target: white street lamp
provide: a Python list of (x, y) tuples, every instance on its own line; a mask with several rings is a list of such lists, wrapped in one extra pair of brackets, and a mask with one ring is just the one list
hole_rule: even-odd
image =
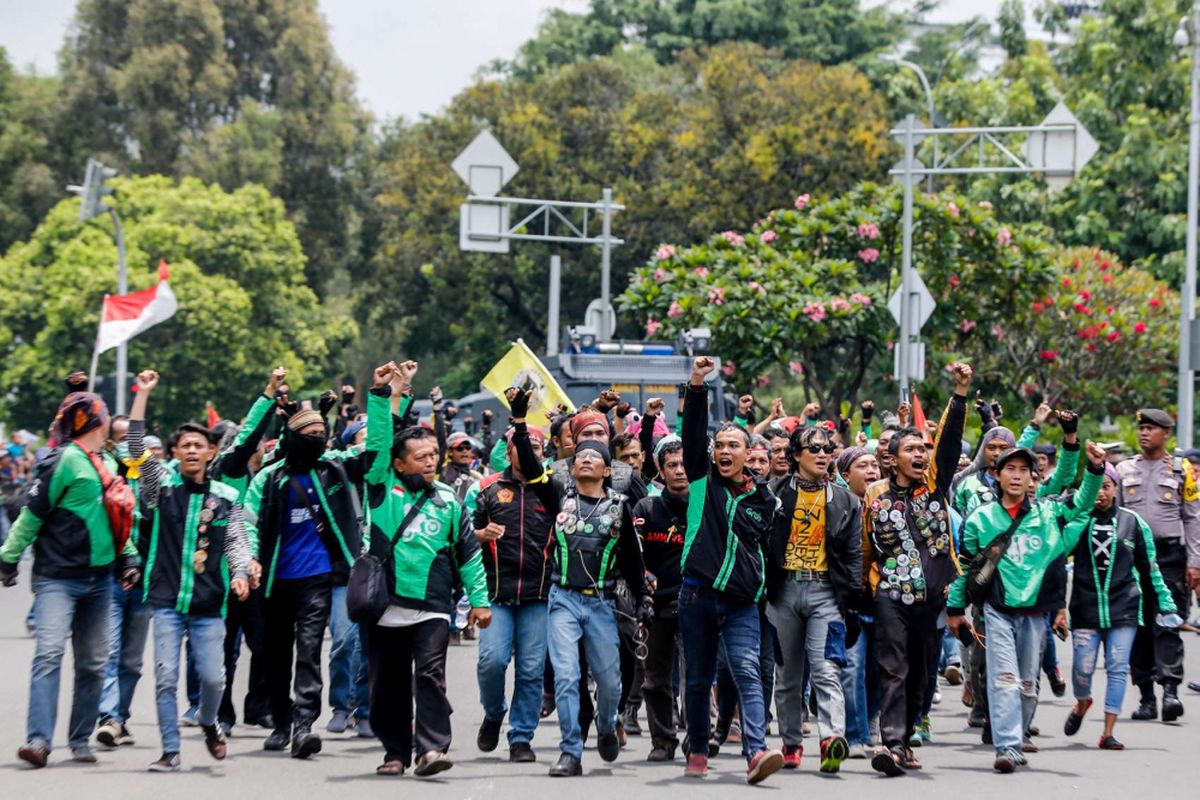
[(1186, 259), (1181, 297), (1179, 356), (1178, 367), (1177, 442), (1180, 449), (1191, 449), (1194, 442), (1194, 378), (1192, 359), (1192, 338), (1195, 313), (1198, 214), (1200, 210), (1200, 36), (1195, 35), (1200, 29), (1200, 2), (1194, 6), (1189, 32), (1189, 19), (1183, 16), (1173, 38), (1173, 43), (1179, 50), (1191, 46), (1191, 74), (1187, 210)]

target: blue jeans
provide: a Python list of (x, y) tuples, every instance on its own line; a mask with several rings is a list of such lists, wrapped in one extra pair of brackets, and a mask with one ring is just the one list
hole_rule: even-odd
[(173, 609), (156, 608), (154, 612), (154, 645), (157, 713), (164, 752), (179, 752), (180, 746), (177, 695), (180, 667), (180, 650), (185, 634), (191, 645), (191, 651), (199, 680), (200, 693), (197, 720), (200, 725), (214, 725), (224, 689), (224, 649), (225, 625), (222, 617), (204, 617), (181, 614)]
[(1091, 698), (1091, 683), (1102, 644), (1105, 652), (1104, 667), (1106, 675), (1105, 714), (1120, 714), (1129, 673), (1130, 655), (1137, 630), (1136, 625), (1107, 629), (1076, 629), (1072, 631), (1074, 655), (1072, 673), (1074, 695), (1077, 700), (1085, 700)]
[(855, 645), (847, 650), (847, 665), (840, 670), (840, 674), (845, 702), (846, 734), (847, 741), (852, 745), (869, 745), (871, 741), (867, 678), (867, 663), (873, 656), (873, 644), (874, 634), (869, 624), (860, 622), (863, 628)]
[(332, 602), (329, 623), (331, 642), (329, 661), (329, 703), (332, 710), (352, 713), (357, 719), (367, 719), (369, 711), (369, 687), (367, 677), (366, 660), (362, 652), (358, 625), (350, 621), (346, 605), (347, 587), (335, 585), (332, 590)]
[(530, 743), (539, 721), (544, 665), (547, 647), (547, 603), (534, 602), (516, 605), (491, 605), (492, 625), (479, 631), (479, 649), (477, 672), (481, 702), (487, 720), (502, 721), (506, 712), (506, 675), (508, 664), (515, 654), (515, 670), (512, 706), (509, 715), (508, 744)]
[(997, 610), (988, 601), (984, 606), (987, 641), (986, 648), (987, 689), (989, 714), (995, 749), (999, 754), (1007, 750), (1020, 751), (1024, 732), (1031, 722), (1038, 702), (1038, 678), (1045, 639), (1046, 615), (1007, 614)]
[(101, 719), (112, 719), (122, 724), (130, 719), (130, 707), (135, 689), (141, 677), (144, 652), (153, 610), (143, 603), (143, 589), (138, 587), (128, 590), (122, 588), (115, 576), (112, 580), (112, 604), (110, 617), (112, 650), (107, 665), (99, 712)]
[(112, 595), (110, 574), (86, 578), (65, 579), (34, 576), (31, 582), (35, 596), (36, 643), (31, 672), (30, 697), (27, 721), (27, 742), (51, 746), (57, 713), (61, 666), (68, 636), (72, 642), (74, 665), (74, 689), (68, 736), (69, 747), (86, 747), (96, 722), (110, 646), (109, 620)]
[(591, 596), (557, 586), (551, 586), (547, 611), (548, 625), (547, 648), (554, 671), (556, 704), (561, 737), (560, 750), (577, 758), (582, 757), (582, 741), (579, 720), (579, 686), (580, 680), (579, 643), (582, 642), (590, 671), (597, 682), (595, 722), (599, 735), (611, 734), (615, 730), (620, 692), (619, 641), (614, 600), (605, 597)]
[(1053, 617), (1047, 614), (1045, 637), (1045, 645), (1043, 650), (1042, 663), (1042, 670), (1048, 675), (1058, 669), (1059, 665), (1055, 643), (1055, 637), (1052, 626), (1053, 622)]
[(707, 753), (711, 730), (710, 707), (710, 692), (715, 677), (718, 649), (723, 639), (737, 691), (742, 720), (743, 752), (751, 756), (765, 749), (765, 708), (763, 700), (759, 661), (760, 630), (758, 609), (754, 603), (738, 602), (711, 591), (701, 590), (685, 581), (679, 596), (679, 624), (684, 646), (686, 715), (690, 752)]

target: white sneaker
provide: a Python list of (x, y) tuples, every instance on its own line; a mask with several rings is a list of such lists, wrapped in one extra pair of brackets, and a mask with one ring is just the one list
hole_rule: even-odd
[(940, 704), (942, 701), (942, 696), (940, 690), (935, 690), (932, 699), (932, 704)]
[(873, 752), (867, 745), (861, 744), (851, 745), (848, 758), (851, 759), (866, 759), (870, 758)]

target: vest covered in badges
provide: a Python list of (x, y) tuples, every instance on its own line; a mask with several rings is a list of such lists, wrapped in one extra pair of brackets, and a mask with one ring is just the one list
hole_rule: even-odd
[(572, 491), (563, 500), (562, 509), (556, 518), (554, 528), (552, 581), (559, 585), (579, 591), (612, 592), (617, 576), (614, 568), (621, 529), (624, 495), (611, 491), (587, 512), (582, 509), (579, 495)]
[(950, 513), (943, 498), (922, 489), (911, 495), (899, 496), (889, 493), (870, 501), (867, 512), (870, 517), (872, 544), (876, 552), (879, 581), (876, 592), (886, 592), (906, 605), (925, 602), (929, 595), (930, 582), (928, 573), (931, 564), (938, 559), (945, 559), (944, 564), (952, 562)]

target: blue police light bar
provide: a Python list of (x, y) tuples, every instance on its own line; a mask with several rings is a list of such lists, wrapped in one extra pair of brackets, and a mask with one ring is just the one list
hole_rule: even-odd
[(581, 349), (581, 353), (632, 355), (659, 356), (670, 356), (675, 355), (675, 350), (671, 345), (659, 344), (647, 344), (612, 342), (602, 342), (593, 347), (585, 347)]

